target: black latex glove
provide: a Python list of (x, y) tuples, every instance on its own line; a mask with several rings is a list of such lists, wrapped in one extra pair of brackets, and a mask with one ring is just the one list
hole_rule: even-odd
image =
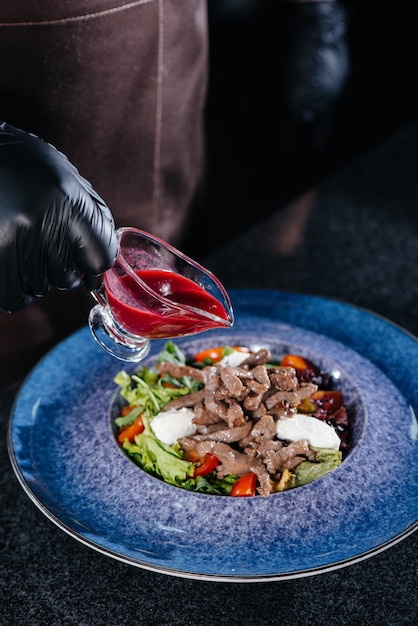
[(83, 280), (89, 290), (98, 286), (102, 273), (112, 265), (117, 251), (117, 246), (113, 218), (108, 207), (65, 156), (45, 141), (5, 123), (0, 123), (0, 308), (8, 312), (15, 312), (24, 308), (32, 302), (34, 296), (44, 296), (51, 287), (70, 289), (77, 287)]
[(322, 114), (332, 107), (343, 90), (349, 73), (350, 63), (346, 39), (347, 21), (347, 11), (342, 3), (337, 0), (311, 1), (288, 1), (281, 2), (281, 26), (283, 30), (282, 42), (284, 47), (281, 52), (283, 60), (284, 96), (288, 110), (294, 118), (307, 123), (314, 121), (315, 117)]

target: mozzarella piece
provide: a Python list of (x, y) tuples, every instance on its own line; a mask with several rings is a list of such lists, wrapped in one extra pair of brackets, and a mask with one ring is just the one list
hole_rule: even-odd
[(225, 356), (218, 362), (219, 365), (226, 366), (237, 367), (245, 360), (250, 356), (250, 353), (236, 350), (235, 349), (232, 353)]
[(179, 438), (189, 436), (195, 434), (196, 430), (196, 426), (193, 422), (194, 415), (194, 411), (186, 407), (178, 409), (171, 409), (161, 412), (154, 417), (151, 423), (151, 427), (156, 437), (165, 444), (170, 445), (174, 444)]
[(287, 440), (293, 442), (301, 440), (307, 440), (309, 445), (316, 448), (325, 448), (338, 450), (341, 442), (334, 428), (322, 421), (314, 417), (302, 414), (296, 414), (292, 417), (278, 420), (276, 426), (276, 434), (279, 439)]

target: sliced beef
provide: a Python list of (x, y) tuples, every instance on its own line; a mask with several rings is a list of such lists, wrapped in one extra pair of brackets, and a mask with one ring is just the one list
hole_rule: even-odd
[(316, 385), (309, 383), (304, 383), (296, 391), (278, 391), (267, 398), (265, 402), (267, 409), (273, 408), (277, 405), (283, 405), (287, 403), (292, 407), (296, 407), (302, 400), (311, 396), (317, 389)]
[(299, 388), (299, 384), (295, 369), (291, 367), (283, 366), (284, 367), (276, 367), (269, 372), (269, 377), (272, 385), (278, 389), (285, 391), (295, 391)]
[(193, 366), (181, 365), (170, 362), (163, 362), (156, 365), (156, 369), (161, 373), (167, 373), (171, 375), (175, 378), (190, 377), (200, 382), (204, 383), (205, 380), (204, 373), (201, 369), (192, 367)]
[(244, 392), (245, 397), (245, 387), (241, 380), (238, 368), (237, 368), (227, 366), (220, 369), (220, 377), (222, 382), (225, 386), (227, 391), (231, 397), (236, 398), (241, 398)]
[(271, 415), (266, 415), (257, 421), (256, 421), (250, 433), (251, 437), (259, 443), (263, 440), (267, 440), (275, 438), (276, 429), (276, 425), (274, 420)]
[(229, 427), (232, 428), (243, 425), (248, 419), (245, 414), (240, 404), (236, 401), (232, 401), (229, 406), (227, 410), (227, 422)]
[(267, 348), (262, 348), (256, 352), (251, 354), (241, 363), (241, 367), (248, 366), (252, 368), (258, 365), (265, 365), (271, 361), (271, 351)]
[(204, 389), (193, 392), (187, 395), (176, 398), (167, 402), (162, 411), (166, 411), (170, 409), (178, 409), (184, 407), (194, 407), (198, 405), (202, 400), (205, 393)]
[[(208, 426), (213, 424), (217, 424), (222, 421), (218, 414), (214, 414), (208, 411), (203, 401), (199, 401), (194, 408), (194, 414), (193, 422), (197, 425)], [(204, 390), (202, 390), (203, 394), (204, 396)]]
[(277, 472), (286, 469), (292, 469), (298, 465), (301, 461), (305, 459), (309, 451), (307, 440), (301, 440), (289, 444), (288, 446), (284, 446), (273, 454), (265, 457), (265, 464), (269, 473), (273, 475)]
[(262, 365), (256, 365), (251, 371), (253, 378), (258, 382), (264, 385), (266, 392), (271, 386), (270, 374), (266, 367)]
[(192, 449), (191, 446), (193, 442), (196, 444), (203, 441), (219, 441), (229, 443), (237, 442), (247, 436), (251, 429), (251, 422), (247, 422), (245, 425), (234, 428), (228, 428), (220, 429), (210, 432), (192, 435), (191, 436), (179, 439), (180, 446), (183, 447), (183, 443), (187, 442), (188, 450)]
[(200, 457), (210, 452), (218, 457), (217, 477), (222, 478), (230, 474), (241, 476), (251, 471), (256, 474), (258, 481), (258, 493), (265, 497), (273, 490), (274, 483), (285, 469), (292, 469), (312, 454), (305, 440), (287, 444), (276, 439), (276, 419), (293, 415), (302, 401), (312, 395), (317, 389), (317, 385), (311, 382), (299, 383), (295, 368), (269, 365), (271, 355), (269, 349), (262, 349), (254, 354), (250, 354), (241, 365), (235, 367), (218, 365), (207, 366), (200, 369), (167, 363), (161, 365), (159, 369), (176, 377), (188, 376), (200, 382), (202, 386), (200, 390), (169, 402), (164, 409), (187, 407), (193, 408), (197, 434), (179, 439), (180, 446), (186, 451), (195, 450)]
[(228, 475), (232, 475), (241, 476), (253, 471), (255, 467), (259, 464), (244, 453), (238, 451), (225, 443), (217, 442), (213, 448), (213, 452), (219, 460), (220, 464), (217, 468), (217, 474), (218, 478), (223, 478)]
[(252, 467), (252, 471), (256, 474), (258, 480), (258, 484), (257, 491), (261, 496), (266, 497), (272, 492), (272, 486), (273, 488), (271, 477), (264, 465), (260, 464), (256, 464)]
[(226, 419), (227, 411), (227, 406), (225, 402), (216, 399), (216, 393), (219, 389), (221, 382), (218, 369), (215, 366), (205, 367), (204, 369), (206, 381), (205, 382), (205, 387), (204, 400), (207, 410), (214, 415), (218, 415), (220, 419)]

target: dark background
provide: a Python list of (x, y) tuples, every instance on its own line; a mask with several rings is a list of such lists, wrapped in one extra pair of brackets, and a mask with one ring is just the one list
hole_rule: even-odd
[(201, 223), (204, 252), (210, 252), (213, 244), (218, 246), (318, 183), (342, 166), (371, 149), (418, 117), (418, 92), (416, 88), (418, 69), (418, 3), (399, 1), (348, 0), (344, 3), (347, 13), (347, 45), (350, 61), (350, 67), (346, 85), (332, 110), (313, 122), (290, 127), (283, 109), (283, 87), (280, 70), (280, 42), (287, 32), (280, 13), (280, 2), (273, 0), (209, 0), (210, 50), (210, 75), (207, 108), (208, 170), (208, 200), (211, 217)]

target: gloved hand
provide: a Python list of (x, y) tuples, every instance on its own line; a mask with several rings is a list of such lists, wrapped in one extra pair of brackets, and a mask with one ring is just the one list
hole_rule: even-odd
[(15, 312), (28, 306), (35, 296), (45, 295), (52, 286), (63, 290), (76, 288), (83, 280), (90, 291), (99, 285), (102, 273), (113, 264), (117, 251), (117, 246), (113, 218), (108, 207), (65, 156), (49, 144), (33, 135), (0, 122), (0, 308), (8, 312)]

